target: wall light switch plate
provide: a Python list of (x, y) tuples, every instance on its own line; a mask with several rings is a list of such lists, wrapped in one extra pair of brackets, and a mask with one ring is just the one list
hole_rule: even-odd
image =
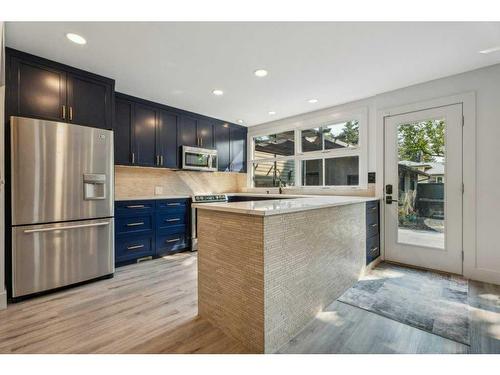
[(163, 187), (161, 186), (155, 186), (155, 195), (159, 195), (163, 194)]

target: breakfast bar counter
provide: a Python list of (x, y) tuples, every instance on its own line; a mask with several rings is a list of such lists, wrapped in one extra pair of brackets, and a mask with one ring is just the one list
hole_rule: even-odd
[(313, 197), (305, 198), (225, 203), (193, 204), (198, 210), (198, 313), (231, 337), (236, 338), (256, 353), (273, 353), (292, 338), (321, 311), (355, 283), (364, 271), (366, 262), (366, 223), (367, 207), (376, 198), (346, 197)]

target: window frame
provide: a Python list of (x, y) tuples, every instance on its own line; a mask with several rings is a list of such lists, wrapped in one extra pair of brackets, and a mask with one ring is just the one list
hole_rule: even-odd
[[(295, 170), (295, 185), (289, 188), (312, 190), (316, 189), (327, 190), (344, 190), (349, 189), (356, 190), (368, 188), (368, 108), (364, 107), (351, 110), (339, 110), (331, 109), (313, 112), (277, 121), (253, 128), (249, 127), (247, 167), (247, 187), (259, 190), (271, 189), (274, 187), (254, 187), (253, 164), (257, 162), (281, 160), (294, 160)], [(358, 121), (359, 139), (357, 147), (341, 149), (325, 149), (317, 151), (302, 152), (302, 144), (301, 131), (313, 128), (323, 127), (353, 120)], [(265, 159), (254, 159), (254, 149), (255, 145), (254, 138), (294, 130), (294, 155)], [(337, 158), (347, 156), (359, 156), (358, 166), (359, 180), (358, 185), (325, 185), (325, 163), (324, 159)], [(323, 185), (302, 185), (302, 160), (323, 159)]]

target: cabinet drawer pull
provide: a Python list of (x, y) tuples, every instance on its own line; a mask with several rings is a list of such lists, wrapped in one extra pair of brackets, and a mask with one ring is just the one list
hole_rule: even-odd
[(374, 247), (370, 249), (370, 252), (373, 252), (378, 250), (378, 247)]
[(160, 155), (160, 165), (162, 165), (162, 167), (164, 163), (164, 159), (163, 155)]
[(73, 110), (72, 106), (69, 106), (69, 120), (72, 121), (73, 119)]
[(131, 160), (132, 158), (131, 163), (134, 164), (135, 164), (135, 154), (133, 151), (131, 154)]
[(167, 206), (179, 206), (182, 204), (180, 203), (176, 202), (178, 203), (167, 203)]
[(372, 224), (371, 223), (371, 227), (375, 228), (376, 227), (379, 225), (376, 223)]
[(166, 243), (171, 243), (176, 242), (180, 240), (180, 238), (175, 238), (177, 239), (172, 239), (166, 240)]
[(133, 250), (137, 249), (144, 248), (144, 245), (132, 245), (134, 246), (129, 246), (128, 245), (127, 250)]
[(141, 208), (145, 208), (145, 205), (129, 205), (127, 206), (126, 207), (126, 208), (135, 209)]
[(173, 218), (171, 219), (167, 219), (164, 221), (169, 222), (175, 222), (180, 221), (180, 218)]
[(377, 206), (375, 206), (370, 209), (375, 211), (376, 209), (377, 211)]
[(136, 223), (131, 223), (125, 224), (129, 227), (139, 226), (144, 225), (144, 222), (134, 222)]
[(65, 119), (66, 119), (66, 106), (64, 105), (62, 105), (62, 118)]

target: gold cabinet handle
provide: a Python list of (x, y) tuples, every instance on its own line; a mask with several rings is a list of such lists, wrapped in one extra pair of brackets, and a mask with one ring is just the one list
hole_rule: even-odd
[(65, 119), (66, 119), (66, 106), (64, 105), (62, 105), (62, 118)]
[(69, 108), (69, 118), (71, 122), (73, 119), (73, 109), (71, 105)]
[(139, 226), (144, 225), (144, 222), (137, 222), (135, 223), (131, 223), (125, 224), (129, 227)]
[(128, 250), (133, 250), (141, 248), (144, 248), (144, 245), (136, 245), (132, 246), (128, 246), (127, 249)]
[(180, 238), (178, 238), (174, 239), (166, 240), (166, 243), (171, 243), (176, 242), (180, 240)]

